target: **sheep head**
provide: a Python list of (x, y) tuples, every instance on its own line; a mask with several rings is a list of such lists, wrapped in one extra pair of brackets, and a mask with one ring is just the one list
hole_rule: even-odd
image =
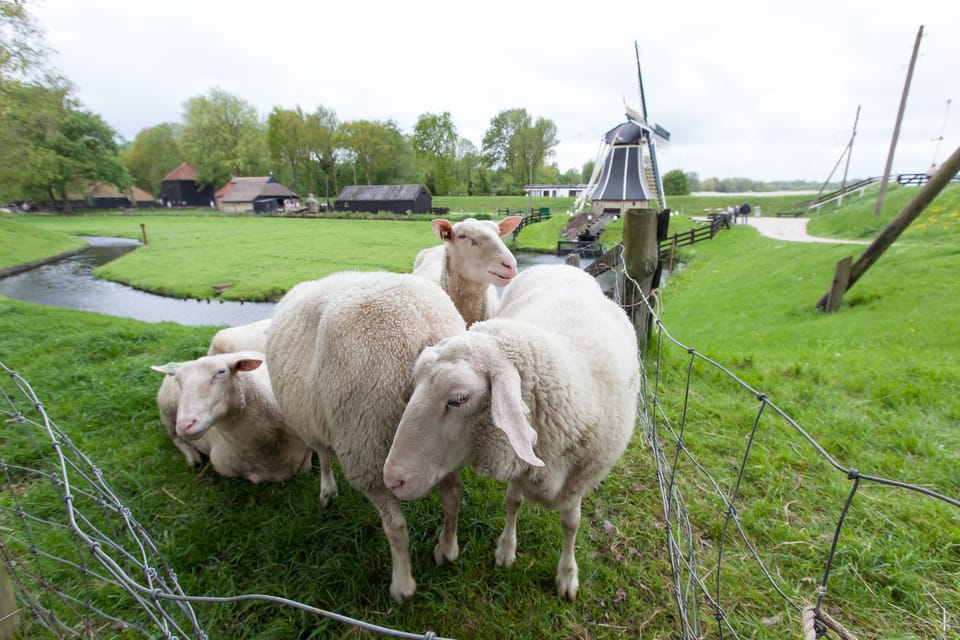
[(497, 286), (506, 286), (518, 273), (516, 259), (501, 239), (515, 229), (521, 220), (522, 216), (511, 216), (499, 222), (477, 220), (471, 217), (455, 224), (443, 219), (432, 220), (433, 231), (445, 244), (446, 255), (452, 269), (468, 280), (483, 284), (491, 284)]

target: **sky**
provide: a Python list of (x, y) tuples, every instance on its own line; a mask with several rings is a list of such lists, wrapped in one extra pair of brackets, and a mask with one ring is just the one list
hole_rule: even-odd
[(514, 107), (555, 122), (559, 141), (552, 159), (564, 173), (598, 157), (604, 134), (625, 120), (625, 105), (640, 109), (638, 61), (649, 119), (671, 132), (669, 144), (656, 147), (661, 174), (676, 168), (701, 177), (823, 181), (883, 176), (918, 30), (923, 32), (892, 164), (892, 174), (923, 172), (948, 158), (960, 143), (960, 1), (923, 0), (897, 5), (869, 0), (807, 0), (787, 3), (764, 0), (694, 0), (556, 2), (487, 0), (335, 1), (269, 0), (28, 0), (27, 6), (55, 53), (50, 62), (74, 83), (83, 106), (100, 115), (122, 138), (132, 141), (141, 130), (166, 122), (183, 122), (184, 102), (218, 88), (250, 103), (264, 120), (273, 108), (332, 109), (340, 120), (393, 120), (403, 132), (411, 134), (420, 114), (449, 112), (459, 134), (479, 147), (493, 117)]

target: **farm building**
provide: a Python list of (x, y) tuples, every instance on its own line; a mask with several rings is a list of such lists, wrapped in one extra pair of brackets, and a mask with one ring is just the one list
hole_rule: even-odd
[(136, 186), (125, 192), (120, 190), (117, 186), (106, 182), (95, 182), (85, 189), (75, 192), (68, 193), (68, 198), (73, 209), (85, 209), (148, 208), (157, 206), (157, 202), (151, 194)]
[(407, 185), (390, 185), (348, 186), (343, 189), (334, 204), (334, 209), (338, 211), (412, 213), (431, 213), (432, 197), (423, 185), (409, 184)]
[(161, 184), (160, 197), (161, 204), (165, 206), (209, 207), (214, 197), (214, 190), (212, 186), (199, 187), (196, 181), (197, 172), (195, 168), (184, 161), (164, 177)]
[(246, 212), (265, 213), (273, 213), (279, 210), (284, 210), (292, 206), (299, 207), (299, 195), (293, 192), (275, 180), (273, 176), (264, 177), (234, 177), (215, 194), (216, 207), (221, 211), (236, 213)]
[(527, 185), (524, 187), (525, 195), (533, 197), (577, 197), (590, 186), (586, 184), (546, 184), (542, 185)]

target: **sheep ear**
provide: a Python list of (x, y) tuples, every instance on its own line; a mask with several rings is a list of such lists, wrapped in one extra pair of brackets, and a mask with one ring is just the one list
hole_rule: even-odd
[(166, 375), (172, 375), (180, 363), (176, 362), (170, 362), (163, 365), (151, 365), (150, 368), (151, 370), (162, 373)]
[(435, 234), (440, 240), (445, 241), (452, 239), (452, 223), (444, 219), (437, 219), (430, 221)]
[(541, 467), (546, 465), (533, 451), (533, 446), (537, 441), (537, 433), (529, 424), (525, 416), (528, 410), (522, 399), (520, 378), (514, 366), (506, 365), (498, 368), (491, 376), (491, 412), (494, 425), (506, 434), (511, 445), (518, 457), (533, 466)]
[(244, 358), (234, 362), (233, 367), (234, 371), (241, 371), (245, 372), (252, 371), (260, 367), (263, 361), (262, 359)]
[(519, 225), (522, 220), (522, 216), (511, 216), (499, 222), (499, 231), (500, 237), (504, 237), (510, 233)]

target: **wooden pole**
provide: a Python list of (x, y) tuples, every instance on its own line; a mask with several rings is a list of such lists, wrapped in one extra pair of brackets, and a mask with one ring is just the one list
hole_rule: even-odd
[(145, 227), (145, 223), (141, 223), (140, 226), (143, 240), (143, 244), (146, 245), (148, 244), (147, 235)]
[(19, 608), (5, 562), (0, 558), (0, 639), (6, 640), (15, 636), (17, 631), (19, 619)]
[(861, 105), (858, 106), (851, 136), (847, 146), (846, 153), (847, 154), (845, 167), (841, 183), (840, 194), (837, 205), (837, 209), (842, 205), (843, 197), (846, 185), (851, 157), (852, 155), (852, 149), (855, 136), (861, 108)]
[(624, 292), (623, 305), (634, 325), (639, 345), (644, 348), (647, 341), (650, 315), (644, 300), (652, 291), (653, 278), (659, 262), (659, 251), (657, 239), (657, 224), (658, 218), (656, 209), (630, 209), (625, 213), (623, 232), (625, 275), (621, 290)]
[(905, 110), (906, 102), (911, 82), (917, 56), (923, 32), (923, 27), (921, 24), (917, 34), (911, 58), (903, 91), (889, 151), (877, 201), (873, 215), (874, 218), (878, 217), (881, 210), (887, 188), (896, 146), (902, 120)]
[[(849, 290), (867, 270), (882, 254), (922, 212), (960, 171), (960, 147), (958, 147), (939, 169), (890, 223), (884, 229), (852, 266), (847, 285), (845, 290)], [(817, 303), (817, 309), (825, 309), (831, 295), (828, 291)], [(833, 305), (839, 306), (839, 302), (834, 295)]]

